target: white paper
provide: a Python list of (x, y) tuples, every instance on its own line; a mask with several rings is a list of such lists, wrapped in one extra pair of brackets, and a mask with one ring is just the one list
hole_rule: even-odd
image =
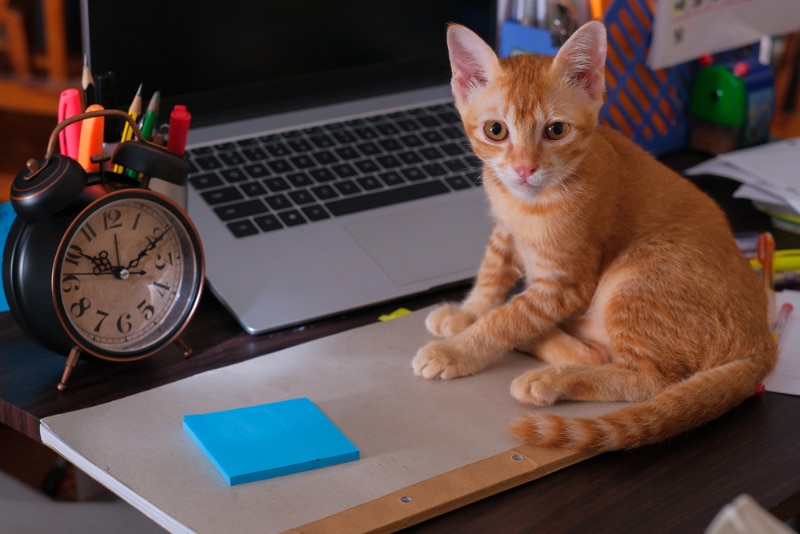
[(785, 301), (791, 303), (794, 308), (786, 323), (780, 339), (778, 358), (775, 368), (765, 381), (765, 387), (767, 391), (795, 395), (800, 395), (800, 291), (793, 291), (785, 290), (776, 293), (776, 304), (779, 308)]
[(697, 58), (705, 54), (712, 54), (759, 42), (762, 36), (768, 35), (773, 36), (787, 34), (800, 28), (800, 7), (797, 0), (658, 0), (648, 61), (648, 65), (654, 70), (672, 66)]
[(800, 214), (800, 138), (792, 138), (726, 153), (701, 163), (684, 171), (685, 175), (712, 174), (733, 179), (758, 190), (752, 197), (747, 195), (752, 189), (737, 192), (737, 197), (764, 201), (779, 205), (787, 206)]

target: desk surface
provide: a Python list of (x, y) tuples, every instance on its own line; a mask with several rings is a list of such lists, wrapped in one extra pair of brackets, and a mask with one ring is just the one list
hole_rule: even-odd
[[(769, 393), (752, 399), (705, 427), (653, 446), (601, 455), (549, 476), (464, 507), (411, 528), (415, 532), (461, 531), (467, 524), (471, 529), (511, 532), (556, 528), (560, 531), (584, 529), (598, 531), (703, 531), (719, 508), (745, 492), (783, 520), (800, 513), (800, 398)], [(70, 379), (66, 392), (56, 390), (66, 359), (36, 346), (26, 338), (7, 313), (0, 313), (0, 421), (38, 441), (40, 418), (106, 402), (208, 370), (237, 362), (349, 328), (368, 323), (402, 305), (414, 309), (463, 295), (466, 286), (443, 292), (427, 294), (311, 323), (306, 326), (259, 336), (248, 336), (209, 292), (204, 295), (199, 310), (183, 336), (195, 353), (186, 361), (175, 347), (145, 360), (123, 364), (87, 359), (81, 361)], [(769, 229), (769, 219), (754, 210), (748, 201), (730, 198), (737, 185), (729, 180), (700, 176), (692, 180), (712, 195), (729, 215), (734, 231), (758, 231)], [(800, 247), (800, 237), (774, 231), (779, 247)]]

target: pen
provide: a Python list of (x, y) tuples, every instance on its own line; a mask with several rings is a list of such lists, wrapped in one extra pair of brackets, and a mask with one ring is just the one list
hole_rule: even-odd
[(167, 145), (167, 149), (176, 155), (183, 156), (185, 152), (185, 147), (191, 120), (191, 115), (185, 105), (175, 105), (171, 111), (170, 116)]
[(84, 63), (82, 73), (82, 85), (84, 102), (83, 104), (85, 109), (91, 105), (96, 103), (94, 89), (94, 80), (88, 62), (88, 57), (84, 55)]
[[(140, 84), (128, 110), (128, 115), (135, 121), (141, 113), (142, 101), (142, 84)], [(132, 139), (133, 137), (133, 131), (131, 125), (126, 121), (124, 125), (123, 131), (120, 142), (123, 143)], [(123, 168), (119, 165), (114, 165), (114, 172), (119, 173), (123, 173)]]
[(768, 301), (768, 318), (771, 322), (775, 316), (774, 272), (774, 265), (775, 245), (773, 236), (768, 232), (763, 232), (758, 236), (757, 247), (757, 251), (758, 259), (762, 266), (761, 275)]
[[(103, 109), (118, 109), (118, 99), (116, 85), (116, 78), (114, 72), (109, 71), (94, 75), (94, 94), (95, 102), (103, 107)], [(104, 142), (109, 143), (115, 143), (120, 137), (119, 122), (114, 118), (105, 121), (104, 132)]]
[[(99, 164), (91, 161), (91, 157), (102, 153), (103, 149), (103, 145), (104, 117), (95, 117), (84, 120), (81, 130), (78, 161), (87, 172), (99, 171)], [(93, 104), (86, 108), (87, 112), (92, 111), (105, 109), (98, 104)]]
[(793, 304), (786, 302), (781, 306), (774, 326), (772, 330), (772, 334), (776, 344), (780, 345), (780, 341), (789, 317), (793, 311)]
[[(61, 92), (58, 105), (57, 118), (59, 123), (73, 116), (80, 114), (82, 110), (81, 97), (80, 92), (74, 88), (69, 88)], [(76, 160), (78, 159), (81, 127), (81, 122), (78, 121), (62, 129), (59, 133), (60, 150), (62, 154)]]
[[(800, 270), (800, 249), (784, 249), (780, 250), (776, 250), (773, 256), (773, 268), (774, 272), (794, 271)], [(752, 267), (757, 269), (762, 267), (758, 258), (752, 258), (750, 261)]]

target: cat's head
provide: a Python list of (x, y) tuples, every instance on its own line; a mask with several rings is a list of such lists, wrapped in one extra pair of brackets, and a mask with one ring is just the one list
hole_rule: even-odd
[(526, 200), (535, 198), (550, 187), (564, 188), (587, 149), (590, 137), (594, 131), (605, 91), (604, 72), (607, 46), (605, 28), (601, 22), (591, 22), (581, 27), (560, 49), (554, 58), (536, 55), (518, 55), (500, 60), (490, 46), (469, 29), (458, 25), (449, 26), (447, 37), (452, 71), (452, 86), (455, 100), (476, 155), (484, 161), (493, 172), (485, 180), (496, 178), (516, 197)]

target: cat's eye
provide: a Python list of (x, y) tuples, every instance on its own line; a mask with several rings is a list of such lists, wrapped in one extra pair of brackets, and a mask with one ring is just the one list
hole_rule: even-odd
[(560, 121), (549, 124), (545, 130), (545, 135), (548, 139), (553, 140), (560, 140), (566, 136), (570, 129), (569, 124)]
[(502, 122), (498, 121), (487, 121), (484, 125), (483, 129), (486, 136), (495, 141), (501, 141), (505, 139), (508, 135), (508, 129), (506, 125)]

